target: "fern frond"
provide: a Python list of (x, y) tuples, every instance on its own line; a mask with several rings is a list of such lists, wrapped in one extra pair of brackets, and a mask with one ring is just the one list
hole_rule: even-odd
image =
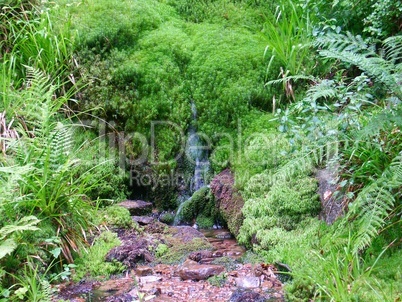
[(354, 35), (349, 32), (345, 34), (329, 33), (321, 37), (317, 38), (314, 44), (317, 48), (322, 49), (320, 48), (327, 49), (335, 49), (339, 52), (345, 51), (350, 52), (356, 53), (363, 52), (371, 55), (375, 55), (375, 51), (374, 47), (366, 43), (360, 35)]
[(363, 189), (352, 208), (350, 214), (354, 215), (358, 214), (358, 220), (356, 221), (357, 227), (354, 237), (354, 248), (356, 252), (363, 249), (370, 244), (372, 239), (377, 236), (379, 231), (383, 226), (390, 210), (392, 209), (395, 202), (394, 198), (387, 188), (382, 187), (376, 182), (371, 185)]
[(315, 101), (321, 98), (332, 98), (338, 95), (339, 91), (334, 85), (334, 81), (325, 79), (319, 82), (315, 85), (311, 86), (307, 92), (307, 95), (309, 99)]
[(287, 82), (291, 80), (294, 82), (301, 80), (306, 80), (315, 82), (316, 80), (316, 78), (312, 76), (302, 75), (295, 75), (293, 76), (288, 76), (275, 80), (268, 81), (265, 85), (269, 85), (282, 84)]
[(41, 296), (41, 301), (45, 302), (49, 302), (53, 301), (54, 295), (53, 296), (53, 291), (51, 285), (47, 280), (43, 279), (40, 280), (41, 289), (41, 293), (42, 297)]
[(383, 228), (386, 223), (389, 213), (394, 207), (396, 201), (393, 192), (394, 189), (399, 189), (402, 185), (402, 152), (400, 152), (393, 160), (389, 168), (384, 172), (383, 176), (364, 188), (350, 207), (350, 211), (348, 213), (344, 224), (341, 224), (341, 228), (345, 227), (345, 223), (352, 221), (352, 226), (355, 230), (354, 237), (354, 247), (355, 251), (362, 250), (370, 244), (373, 238), (377, 236), (379, 231)]
[(66, 126), (61, 123), (57, 123), (55, 129), (51, 132), (50, 150), (49, 148), (50, 153), (49, 157), (50, 163), (54, 169), (63, 164), (64, 164), (67, 159), (69, 154), (73, 148), (74, 141), (72, 135), (71, 128)]
[(392, 92), (396, 96), (402, 101), (402, 91), (400, 83), (400, 74), (394, 71), (399, 67), (395, 63), (395, 58), (400, 57), (400, 39), (390, 40), (386, 42), (388, 56), (391, 60), (382, 57), (375, 52), (374, 48), (370, 46), (358, 36), (354, 37), (352, 34), (348, 33), (345, 35), (332, 33), (317, 40), (316, 46), (326, 48), (319, 51), (322, 56), (339, 60), (349, 63), (358, 67), (376, 80), (380, 82)]
[(399, 61), (401, 61), (402, 59), (402, 35), (397, 35), (399, 36), (393, 36), (388, 38), (383, 41), (383, 44), (385, 52), (387, 59), (391, 61), (395, 64)]

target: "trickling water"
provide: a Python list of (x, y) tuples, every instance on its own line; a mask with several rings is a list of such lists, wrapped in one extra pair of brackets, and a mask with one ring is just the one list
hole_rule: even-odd
[(190, 199), (192, 194), (203, 187), (207, 185), (207, 180), (210, 167), (210, 163), (208, 157), (208, 146), (204, 145), (198, 133), (195, 125), (197, 120), (197, 111), (195, 103), (193, 101), (191, 102), (192, 120), (188, 132), (188, 138), (186, 146), (186, 159), (190, 164), (193, 167), (194, 171), (190, 181), (188, 195), (185, 195), (180, 198), (179, 199), (180, 204), (177, 211), (174, 223), (176, 226), (180, 221), (180, 215), (183, 205), (185, 201)]
[(191, 183), (190, 189), (190, 193), (193, 193), (206, 185), (206, 180), (210, 165), (208, 157), (208, 147), (204, 145), (198, 134), (194, 125), (197, 119), (197, 112), (196, 107), (194, 102), (192, 101), (191, 105), (192, 115), (192, 121), (191, 125), (189, 129), (189, 136), (187, 144), (186, 153), (187, 158), (194, 166), (194, 174)]

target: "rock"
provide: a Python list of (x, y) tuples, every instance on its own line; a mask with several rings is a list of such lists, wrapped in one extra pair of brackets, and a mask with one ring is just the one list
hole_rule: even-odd
[(131, 302), (133, 301), (133, 297), (129, 294), (122, 294), (118, 295), (115, 295), (111, 297), (107, 297), (105, 300), (105, 302)]
[(137, 266), (135, 270), (135, 273), (139, 276), (145, 276), (152, 275), (153, 273), (153, 271), (151, 267), (145, 266)]
[(318, 181), (319, 185), (318, 194), (319, 192), (322, 209), (318, 217), (323, 220), (328, 224), (332, 224), (336, 219), (344, 213), (344, 209), (343, 196), (335, 196), (334, 192), (337, 190), (337, 186), (336, 182), (337, 176), (334, 168), (332, 172), (328, 169), (321, 169), (316, 172), (316, 177)]
[(163, 279), (161, 278), (163, 277), (157, 276), (145, 276), (143, 277), (139, 277), (139, 283), (150, 283), (157, 282)]
[(260, 294), (252, 291), (250, 290), (239, 289), (235, 291), (230, 298), (229, 302), (262, 302), (267, 301), (267, 298)]
[(190, 259), (197, 262), (201, 261), (203, 259), (207, 258), (211, 258), (213, 257), (213, 253), (212, 251), (204, 250), (203, 251), (199, 251), (191, 253), (188, 257)]
[(229, 232), (220, 232), (216, 234), (215, 237), (219, 239), (229, 239), (233, 238), (233, 235)]
[(256, 277), (247, 276), (243, 277), (240, 277), (235, 279), (236, 283), (237, 286), (243, 288), (258, 288), (260, 285), (260, 278)]
[(203, 280), (207, 279), (212, 276), (217, 275), (224, 271), (224, 267), (219, 265), (214, 265), (194, 264), (190, 264), (185, 262), (179, 270), (179, 276), (184, 280)]
[(190, 242), (195, 238), (199, 238), (207, 240), (205, 236), (202, 233), (195, 229), (190, 226), (177, 226), (172, 228), (173, 236), (175, 238), (177, 238), (184, 243), (186, 243)]
[(120, 206), (125, 208), (129, 210), (130, 214), (133, 216), (142, 216), (147, 215), (152, 213), (152, 203), (140, 200), (127, 200), (117, 204)]
[(138, 223), (140, 225), (147, 225), (151, 224), (154, 220), (154, 218), (149, 216), (132, 216), (132, 219)]
[(138, 236), (134, 234), (127, 234), (120, 238), (122, 242), (122, 244), (110, 250), (106, 256), (106, 261), (112, 262), (116, 260), (122, 263), (128, 267), (126, 268), (134, 268), (137, 262), (143, 261), (148, 262), (152, 262), (154, 259), (148, 248), (152, 244), (146, 239)]
[(242, 224), (243, 219), (242, 210), (244, 203), (244, 201), (239, 192), (234, 186), (234, 177), (232, 173), (228, 168), (214, 177), (210, 185), (211, 190), (215, 197), (217, 205), (222, 216), (226, 222), (230, 232), (236, 236), (238, 235), (240, 227)]

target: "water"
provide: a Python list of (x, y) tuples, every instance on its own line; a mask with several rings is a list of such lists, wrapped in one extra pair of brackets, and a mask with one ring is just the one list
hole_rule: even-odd
[(185, 152), (186, 160), (190, 165), (193, 169), (192, 176), (189, 185), (188, 191), (179, 197), (179, 206), (175, 218), (174, 225), (180, 224), (180, 214), (183, 207), (184, 202), (190, 199), (193, 193), (204, 187), (208, 184), (208, 176), (210, 168), (210, 164), (208, 156), (209, 147), (204, 144), (198, 132), (196, 127), (197, 115), (197, 108), (193, 100), (191, 103), (192, 120), (188, 132), (188, 138)]

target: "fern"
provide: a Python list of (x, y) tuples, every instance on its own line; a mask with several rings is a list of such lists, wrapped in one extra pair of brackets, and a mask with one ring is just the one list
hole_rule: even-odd
[(354, 237), (353, 239), (355, 251), (361, 250), (370, 245), (371, 241), (386, 224), (389, 214), (394, 207), (396, 202), (396, 196), (393, 190), (398, 190), (402, 185), (402, 152), (400, 152), (393, 160), (389, 168), (384, 172), (383, 176), (364, 188), (353, 203), (349, 205), (349, 211), (346, 218), (342, 224), (338, 227), (338, 231), (341, 231), (347, 227), (346, 224), (352, 221), (352, 227), (354, 230)]
[(4, 258), (8, 254), (10, 254), (17, 248), (18, 244), (13, 238), (13, 234), (18, 232), (29, 231), (29, 230), (34, 231), (39, 229), (35, 226), (41, 221), (34, 216), (28, 216), (21, 219), (13, 224), (6, 225), (0, 229), (0, 259)]
[(307, 96), (310, 100), (315, 101), (321, 98), (325, 98), (325, 99), (329, 98), (333, 98), (337, 96), (339, 92), (339, 90), (334, 87), (334, 81), (325, 79), (310, 87), (307, 93)]
[(54, 301), (55, 296), (54, 298), (53, 291), (51, 285), (48, 281), (44, 279), (40, 279), (41, 293), (42, 297), (40, 301), (45, 302), (49, 302)]
[(400, 56), (402, 44), (402, 39), (398, 38), (389, 39), (384, 42), (386, 52), (388, 55), (384, 57), (376, 53), (374, 47), (369, 45), (359, 36), (356, 37), (349, 33), (345, 35), (332, 33), (317, 40), (316, 47), (323, 48), (319, 52), (322, 56), (339, 60), (356, 66), (384, 85), (397, 97), (402, 101), (402, 90), (400, 84), (400, 74), (394, 71), (400, 69), (400, 65), (395, 63)]

